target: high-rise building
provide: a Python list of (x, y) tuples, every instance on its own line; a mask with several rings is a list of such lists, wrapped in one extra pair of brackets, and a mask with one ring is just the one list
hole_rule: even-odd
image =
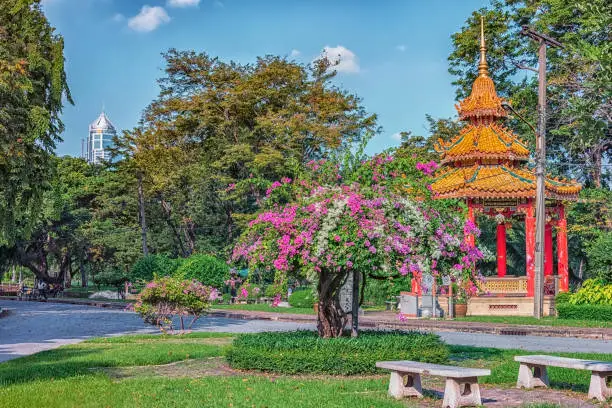
[(90, 163), (97, 164), (110, 159), (110, 153), (109, 148), (113, 146), (113, 138), (117, 133), (116, 129), (103, 111), (96, 120), (89, 125), (89, 133), (87, 138), (86, 155), (86, 160)]

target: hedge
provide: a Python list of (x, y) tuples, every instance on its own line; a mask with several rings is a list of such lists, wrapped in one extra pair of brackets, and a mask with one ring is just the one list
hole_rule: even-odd
[(222, 288), (226, 280), (229, 279), (229, 267), (225, 262), (211, 255), (201, 254), (195, 254), (184, 260), (174, 274), (174, 277), (181, 279), (194, 279), (205, 285), (213, 286), (218, 289)]
[(173, 259), (161, 254), (155, 254), (153, 255), (148, 255), (138, 260), (133, 266), (129, 275), (130, 280), (135, 281), (139, 280), (144, 281), (149, 281), (153, 279), (154, 274), (161, 277), (170, 276), (175, 272), (182, 262), (182, 259)]
[(592, 305), (586, 304), (576, 305), (568, 303), (563, 303), (555, 305), (558, 313), (558, 318), (581, 320), (610, 321), (612, 321), (612, 306), (608, 305)]
[(297, 308), (313, 308), (315, 301), (312, 290), (309, 288), (295, 291), (289, 296), (288, 301), (291, 306)]
[(246, 369), (286, 374), (295, 374), (302, 373), (344, 375), (369, 374), (378, 372), (375, 366), (376, 361), (399, 360), (409, 360), (436, 363), (447, 363), (450, 351), (437, 335), (417, 332), (379, 332), (370, 331), (361, 333), (358, 338), (344, 337), (333, 339), (322, 339), (313, 331), (289, 332), (242, 334), (235, 339), (232, 346), (226, 353), (226, 358), (230, 366), (236, 369)]

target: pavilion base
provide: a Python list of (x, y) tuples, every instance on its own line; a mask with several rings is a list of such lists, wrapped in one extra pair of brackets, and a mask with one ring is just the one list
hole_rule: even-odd
[[(467, 312), (467, 316), (533, 316), (534, 310), (534, 298), (523, 296), (480, 296), (470, 298), (468, 302)], [(544, 296), (544, 316), (555, 316), (554, 300), (554, 296)]]

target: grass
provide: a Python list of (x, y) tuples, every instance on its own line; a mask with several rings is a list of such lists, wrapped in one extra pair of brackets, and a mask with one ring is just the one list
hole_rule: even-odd
[[(222, 357), (232, 339), (231, 334), (215, 333), (195, 333), (179, 336), (141, 335), (96, 339), (13, 360), (0, 364), (0, 406), (8, 408), (16, 407), (81, 408), (108, 407), (255, 407), (281, 408), (290, 405), (294, 407), (354, 407), (359, 408), (380, 407), (385, 408), (414, 406), (414, 402), (406, 400), (398, 402), (387, 397), (388, 378), (387, 374), (363, 377), (321, 376), (265, 376), (249, 372), (239, 372), (225, 375), (215, 372), (201, 376), (188, 368), (215, 361), (222, 362)], [(515, 354), (528, 354), (524, 351), (451, 346), (451, 364), (488, 367), (492, 369), (492, 376), (482, 378), (482, 382), (504, 387), (513, 387), (519, 367), (512, 359)], [(551, 386), (587, 392), (588, 372), (550, 368)], [(153, 370), (132, 370), (130, 376), (120, 377), (113, 375), (114, 370), (127, 370), (136, 366), (162, 367), (167, 368), (183, 363), (188, 364), (180, 376), (164, 376)], [(554, 353), (561, 355), (612, 361), (612, 354)], [(538, 405), (530, 405), (531, 408), (548, 408), (556, 406), (543, 402)]]
[(468, 317), (457, 318), (454, 320), (461, 321), (508, 324), (527, 325), (556, 326), (575, 327), (598, 328), (612, 328), (612, 322), (606, 321), (583, 320), (563, 319), (552, 317), (545, 317), (541, 319), (537, 319), (533, 317), (524, 316), (472, 316)]
[(261, 311), (262, 312), (286, 313), (293, 314), (314, 314), (314, 310), (311, 308), (278, 307), (273, 307), (267, 304), (235, 304), (225, 305), (220, 304), (216, 305), (213, 305), (212, 309), (229, 310)]

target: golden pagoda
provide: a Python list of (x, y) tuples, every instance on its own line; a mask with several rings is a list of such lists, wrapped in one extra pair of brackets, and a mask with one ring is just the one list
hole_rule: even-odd
[[(506, 276), (506, 225), (508, 217), (517, 216), (525, 217), (526, 235), (527, 269), (526, 296), (533, 296), (535, 245), (535, 226), (534, 207), (536, 192), (536, 175), (527, 165), (530, 154), (529, 146), (501, 123), (508, 115), (503, 107), (504, 99), (497, 95), (495, 85), (488, 72), (483, 18), (481, 18), (480, 55), (477, 77), (472, 86), (471, 94), (456, 105), (460, 120), (466, 121), (467, 125), (450, 141), (437, 140), (436, 150), (441, 156), (441, 166), (431, 186), (435, 199), (458, 198), (466, 200), (470, 219), (475, 222), (474, 213), (479, 212), (494, 217), (498, 222), (497, 238), (498, 260), (498, 277)], [(545, 275), (552, 276), (553, 270), (552, 253), (552, 226), (557, 227), (559, 289), (567, 292), (569, 283), (568, 276), (566, 224), (563, 201), (576, 199), (581, 189), (580, 185), (572, 181), (547, 178), (545, 182), (548, 222), (545, 237)]]

